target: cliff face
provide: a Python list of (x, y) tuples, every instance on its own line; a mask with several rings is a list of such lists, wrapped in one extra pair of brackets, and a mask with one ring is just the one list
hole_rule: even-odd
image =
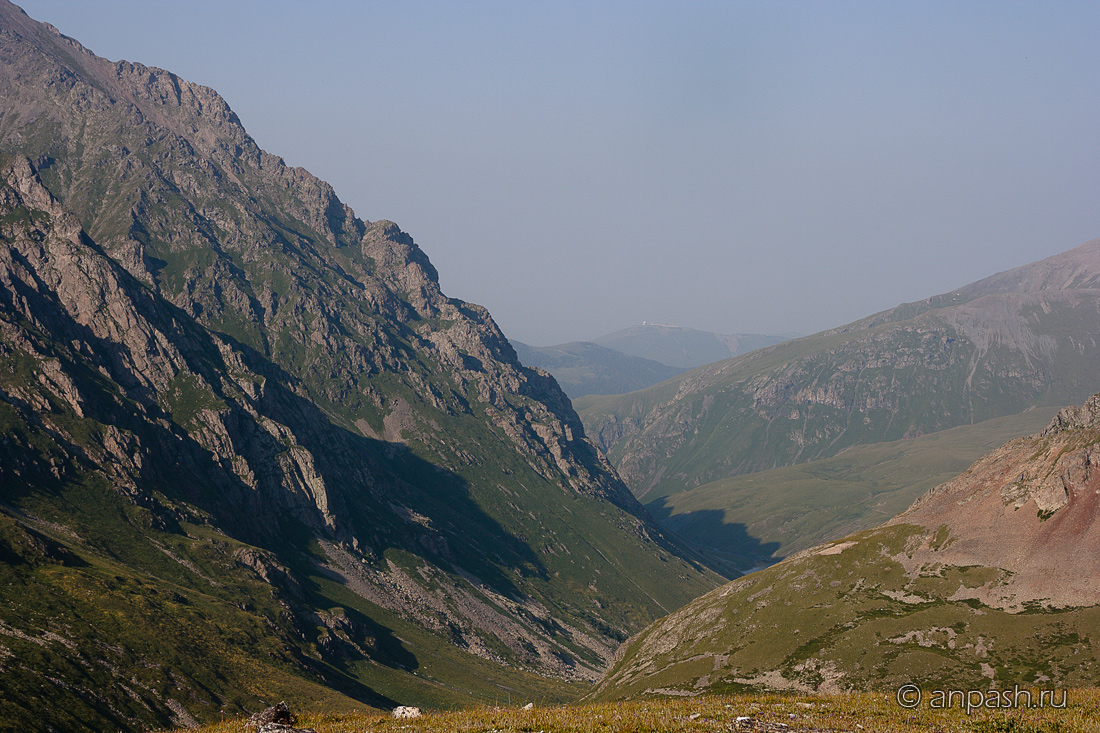
[[(272, 656), (281, 674), (367, 700), (487, 699), (493, 691), (462, 682), (472, 668), (487, 679), (509, 677), (484, 663), (566, 680), (593, 679), (624, 636), (713, 584), (715, 578), (655, 526), (593, 447), (566, 398), (549, 375), (523, 367), (485, 309), (443, 296), (429, 259), (396, 224), (358, 220), (325, 183), (259, 149), (218, 94), (158, 69), (105, 61), (4, 1), (0, 5), (0, 375), (0, 484), (13, 589), (49, 588), (58, 615), (57, 577), (76, 590), (94, 582), (56, 558), (70, 557), (99, 572), (107, 562), (184, 598), (180, 613), (194, 612), (196, 594), (218, 587), (216, 609), (247, 635), (225, 634), (220, 675), (241, 669), (232, 652), (251, 655), (268, 640), (283, 651)], [(96, 713), (119, 725), (169, 722), (233, 703), (226, 683), (202, 682), (199, 668), (180, 683), (187, 695), (105, 693)], [(65, 643), (25, 642), (59, 632), (43, 617), (11, 612), (0, 619), (13, 642), (54, 650), (53, 662), (23, 672), (73, 681), (62, 669)], [(91, 591), (65, 612), (72, 644), (103, 609)], [(122, 679), (138, 661), (104, 652), (85, 659), (105, 681)], [(418, 655), (442, 655), (445, 665), (429, 682), (414, 677)]]
[(1082, 407), (1063, 410), (1045, 431), (1007, 443), (954, 479), (933, 489), (884, 526), (801, 552), (768, 569), (737, 580), (706, 595), (655, 624), (629, 642), (599, 688), (605, 697), (628, 697), (643, 694), (691, 694), (749, 686), (778, 689), (895, 689), (903, 683), (1010, 688), (1015, 684), (1095, 685), (1100, 674), (1097, 625), (1100, 615), (1100, 475), (1094, 470), (1100, 451), (1100, 398), (1097, 394)]
[(731, 476), (830, 457), (851, 446), (907, 438), (1017, 413), (1034, 406), (1057, 406), (1080, 401), (1100, 388), (1100, 377), (1095, 368), (1100, 340), (1100, 240), (1091, 241), (1063, 254), (995, 276), (950, 293), (899, 307), (840, 328), (703, 367), (669, 382), (629, 395), (587, 401), (581, 417), (636, 495), (649, 500)]

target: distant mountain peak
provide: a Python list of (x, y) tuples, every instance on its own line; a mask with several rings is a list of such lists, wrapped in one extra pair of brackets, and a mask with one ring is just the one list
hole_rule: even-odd
[(791, 335), (719, 334), (681, 326), (644, 322), (640, 325), (633, 326), (596, 338), (593, 342), (635, 357), (644, 358), (680, 369), (691, 369), (787, 340)]

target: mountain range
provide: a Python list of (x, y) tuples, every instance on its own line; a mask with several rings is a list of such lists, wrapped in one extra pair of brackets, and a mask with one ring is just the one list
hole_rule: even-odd
[[(767, 555), (779, 545), (807, 546), (805, 539), (823, 539), (824, 516), (810, 508), (832, 503), (827, 493), (816, 499), (802, 493), (792, 498), (807, 509), (796, 516), (786, 511), (786, 539), (760, 526), (748, 532), (743, 528), (769, 519), (760, 513), (718, 520), (713, 512), (751, 503), (758, 486), (772, 486), (795, 474), (772, 472), (804, 464), (811, 475), (829, 475), (834, 456), (852, 466), (861, 447), (915, 439), (951, 429), (976, 428), (988, 421), (1020, 416), (1017, 435), (1033, 430), (1052, 408), (1079, 402), (1100, 389), (1100, 373), (1096, 369), (1100, 331), (1100, 239), (1060, 254), (980, 281), (946, 294), (896, 307), (848, 325), (701, 367), (645, 390), (618, 396), (589, 396), (574, 401), (585, 424), (633, 492), (672, 527), (727, 550)], [(866, 495), (858, 507), (841, 508), (852, 520), (833, 526), (845, 530), (873, 526), (884, 518), (878, 500)], [(974, 448), (939, 466), (927, 462), (924, 474), (945, 481), (954, 469), (982, 455), (982, 439), (961, 440)], [(892, 501), (893, 512), (902, 509), (929, 484), (907, 480), (900, 464), (896, 466), (902, 490)], [(829, 491), (821, 482), (802, 483), (806, 492)], [(807, 522), (802, 540), (790, 529)]]
[(527, 366), (543, 369), (552, 374), (569, 397), (575, 399), (588, 395), (618, 394), (640, 390), (671, 378), (689, 369), (787, 340), (793, 335), (774, 336), (749, 334), (723, 335), (689, 328), (645, 323), (615, 332), (590, 341), (571, 342), (547, 347), (535, 347), (515, 340), (511, 341), (521, 362)]
[(410, 236), (389, 221), (363, 222), (322, 181), (258, 148), (221, 96), (160, 69), (98, 58), (75, 41), (0, 0), (0, 525), (0, 715), (35, 729), (131, 729), (186, 724), (288, 696), (332, 706), (448, 705), (513, 695), (565, 700), (600, 673), (623, 639), (721, 580), (696, 550), (657, 526), (592, 445), (565, 395), (548, 375), (524, 367), (485, 309), (441, 294), (435, 269)]
[(732, 357), (794, 338), (795, 334), (766, 335), (762, 334), (719, 334), (685, 327), (648, 323), (633, 326), (593, 339), (596, 344), (617, 350), (628, 355), (654, 360), (676, 368), (687, 370)]
[(685, 371), (653, 360), (627, 354), (592, 342), (573, 342), (547, 347), (533, 347), (515, 340), (510, 340), (520, 362), (526, 366), (542, 369), (550, 373), (569, 397), (574, 399), (591, 394), (616, 394), (639, 390), (673, 377)]

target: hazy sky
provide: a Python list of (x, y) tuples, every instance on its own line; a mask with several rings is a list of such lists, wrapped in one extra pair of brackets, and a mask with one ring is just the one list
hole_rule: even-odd
[(1100, 234), (1100, 3), (1094, 2), (619, 2), (335, 2), (88, 0), (27, 0), (20, 4), (33, 18), (50, 22), (102, 56), (159, 66), (220, 91), (262, 148), (327, 180), (362, 219), (392, 219), (415, 238), (439, 269), (445, 293), (488, 306), (507, 335), (538, 345), (590, 338), (645, 320), (729, 333), (815, 332), (1068, 249)]

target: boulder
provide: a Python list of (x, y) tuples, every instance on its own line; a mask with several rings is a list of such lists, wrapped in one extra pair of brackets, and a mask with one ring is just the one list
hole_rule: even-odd
[(286, 726), (293, 726), (296, 722), (296, 717), (290, 712), (285, 700), (277, 704), (252, 715), (245, 724), (246, 728), (254, 727), (262, 730), (267, 724), (276, 724)]

